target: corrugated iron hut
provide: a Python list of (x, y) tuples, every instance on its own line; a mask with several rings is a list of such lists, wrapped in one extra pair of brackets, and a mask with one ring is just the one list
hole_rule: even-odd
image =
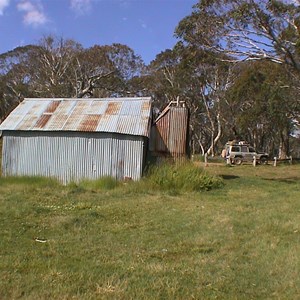
[(82, 179), (94, 179), (105, 176), (111, 176), (120, 180), (128, 178), (138, 180), (142, 175), (150, 133), (151, 121), (151, 98), (111, 98), (109, 99), (25, 99), (4, 121), (0, 126), (3, 138), (2, 165), (2, 172), (4, 176), (19, 176), (23, 175), (55, 177), (65, 184), (72, 181), (76, 182)]
[(151, 137), (149, 146), (152, 156), (159, 158), (170, 158), (176, 160), (188, 157), (188, 132), (189, 112), (184, 103), (173, 101), (168, 104), (167, 106), (156, 119), (153, 123), (151, 129)]

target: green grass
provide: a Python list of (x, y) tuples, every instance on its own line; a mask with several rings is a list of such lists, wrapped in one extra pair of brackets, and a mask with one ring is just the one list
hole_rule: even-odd
[(0, 178), (0, 299), (201, 299), (300, 299), (300, 166), (259, 166), (254, 168), (250, 165), (230, 167), (223, 165), (207, 166), (205, 174), (217, 175), (223, 178), (223, 186), (216, 189), (196, 191), (192, 188), (179, 188), (175, 194), (165, 191), (151, 179), (134, 182), (117, 183), (107, 178), (98, 182), (84, 182), (63, 187), (53, 180), (38, 178)]

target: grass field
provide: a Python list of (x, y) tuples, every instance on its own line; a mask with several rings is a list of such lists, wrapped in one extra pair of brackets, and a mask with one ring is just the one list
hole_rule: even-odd
[(224, 165), (211, 165), (206, 168), (208, 173), (222, 177), (224, 181), (223, 187), (201, 192), (166, 192), (130, 182), (117, 185), (109, 181), (101, 185), (89, 184), (61, 186), (54, 181), (36, 178), (0, 178), (0, 299), (220, 299), (300, 299), (300, 165), (281, 165), (275, 168), (271, 165), (254, 167), (250, 166), (229, 167)]

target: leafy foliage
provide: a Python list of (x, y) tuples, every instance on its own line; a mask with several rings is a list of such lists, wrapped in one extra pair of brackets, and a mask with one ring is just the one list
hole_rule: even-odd
[(287, 154), (289, 147), (288, 136), (292, 133), (295, 119), (299, 110), (299, 99), (297, 91), (289, 85), (292, 80), (291, 76), (284, 66), (262, 61), (263, 62), (248, 62), (241, 65), (237, 71), (238, 76), (232, 86), (227, 92), (225, 108), (229, 113), (227, 119), (227, 123), (234, 133), (233, 138), (243, 137), (257, 147), (268, 150), (269, 153), (274, 153), (274, 142), (278, 144), (282, 143), (282, 155), (284, 159)]
[(179, 24), (176, 30), (177, 35), (182, 38), (188, 43), (203, 48), (232, 55), (236, 58), (243, 59), (268, 59), (275, 62), (284, 63), (299, 71), (299, 58), (297, 52), (297, 42), (299, 39), (299, 32), (298, 28), (299, 18), (299, 5), (295, 2), (273, 0), (271, 1), (265, 0), (261, 1), (255, 0), (213, 0), (211, 1), (201, 0), (194, 7), (193, 13), (182, 20)]

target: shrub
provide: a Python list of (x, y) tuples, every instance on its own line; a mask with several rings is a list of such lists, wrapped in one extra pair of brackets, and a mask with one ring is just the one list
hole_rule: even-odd
[(189, 162), (180, 163), (174, 164), (167, 163), (159, 166), (155, 166), (150, 169), (145, 179), (152, 188), (162, 190), (169, 190), (185, 192), (192, 191), (198, 191), (209, 190), (213, 188), (217, 188), (221, 186), (223, 182), (221, 178), (215, 176), (209, 175), (202, 169)]

